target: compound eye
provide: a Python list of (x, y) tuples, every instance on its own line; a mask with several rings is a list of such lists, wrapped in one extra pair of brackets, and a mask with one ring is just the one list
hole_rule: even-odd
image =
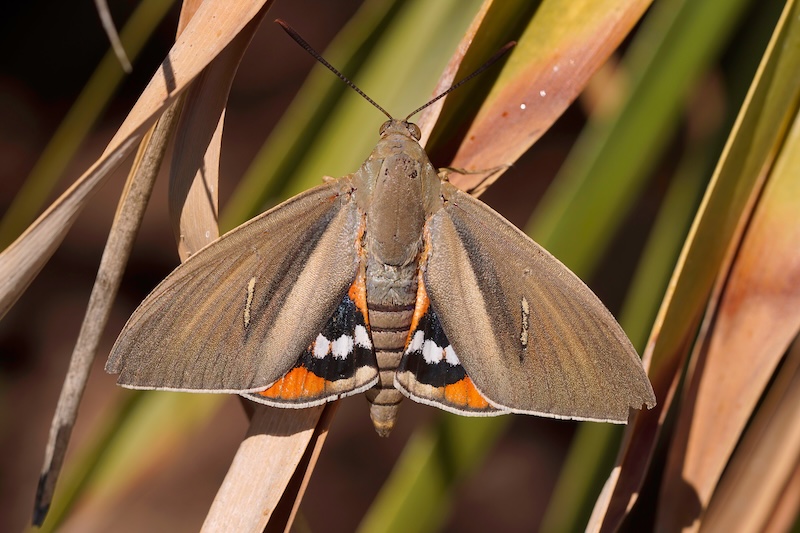
[(421, 132), (419, 128), (416, 124), (412, 123), (408, 123), (407, 128), (412, 137), (416, 140), (420, 140), (421, 136)]
[(383, 135), (389, 127), (391, 123), (391, 121), (385, 121), (381, 126), (379, 130), (379, 135), (382, 136), (384, 136)]

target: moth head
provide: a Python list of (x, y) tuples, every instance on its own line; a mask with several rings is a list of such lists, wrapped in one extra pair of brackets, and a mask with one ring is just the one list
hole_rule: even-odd
[(382, 124), (379, 131), (379, 134), (382, 138), (391, 133), (397, 133), (410, 136), (416, 141), (419, 141), (421, 137), (421, 132), (419, 128), (416, 124), (402, 120), (390, 119)]

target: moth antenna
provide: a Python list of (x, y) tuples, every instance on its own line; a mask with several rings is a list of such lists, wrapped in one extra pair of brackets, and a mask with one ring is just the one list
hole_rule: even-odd
[(481, 66), (469, 75), (456, 83), (446, 90), (409, 114), (405, 119), (406, 122), (413, 116), (431, 105), (451, 92), (480, 74), (491, 66), (516, 45), (516, 41), (511, 41), (505, 45)]
[(294, 29), (281, 19), (276, 19), (275, 22), (281, 26), (288, 35), (292, 38), (303, 48), (318, 61), (330, 70), (349, 86), (375, 107), (388, 117), (391, 120), (395, 120), (388, 112), (367, 95), (350, 80), (346, 77), (328, 62), (303, 39)]

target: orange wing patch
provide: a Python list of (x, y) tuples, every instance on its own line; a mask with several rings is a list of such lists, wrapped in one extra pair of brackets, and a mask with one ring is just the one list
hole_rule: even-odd
[(449, 403), (455, 405), (459, 405), (472, 410), (486, 410), (490, 407), (487, 401), (478, 391), (469, 377), (465, 377), (457, 382), (444, 386), (444, 399)]
[(430, 303), (425, 287), (422, 273), (422, 269), (418, 269), (418, 284), (416, 301), (408, 336), (406, 340), (406, 349), (410, 344), (414, 334), (420, 327), (420, 323), (429, 311)]
[(355, 280), (352, 284), (348, 292), (348, 298), (352, 301), (356, 308), (355, 312), (360, 313), (361, 317), (363, 317), (364, 324), (368, 329), (369, 325), (369, 318), (366, 294), (366, 271), (363, 261), (359, 268), (357, 276)]
[(306, 368), (301, 366), (293, 368), (278, 381), (266, 390), (256, 393), (265, 398), (288, 401), (311, 397), (318, 397), (325, 391), (325, 380), (311, 372)]

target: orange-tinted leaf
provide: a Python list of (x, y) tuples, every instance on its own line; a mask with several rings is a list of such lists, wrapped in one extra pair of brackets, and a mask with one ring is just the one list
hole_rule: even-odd
[[(555, 121), (579, 94), (591, 77), (623, 40), (650, 4), (650, 0), (630, 0), (576, 1), (546, 0), (541, 3), (532, 22), (525, 31), (463, 141), (451, 165), (469, 170), (483, 170), (514, 163)], [(471, 174), (455, 176), (454, 182), (460, 187), (469, 190), (482, 181), (484, 176)], [(492, 182), (501, 174), (500, 170), (492, 175)], [(485, 182), (480, 185), (484, 188), (490, 184)]]
[(712, 497), (702, 523), (703, 531), (789, 531), (796, 520), (800, 502), (800, 427), (797, 423), (797, 414), (800, 410), (800, 343), (795, 342), (781, 367), (777, 376), (736, 451)]
[(728, 251), (735, 248), (765, 179), (764, 169), (771, 167), (776, 154), (775, 146), (785, 134), (787, 127), (786, 112), (797, 103), (799, 68), (795, 45), (786, 46), (792, 7), (788, 6), (781, 17), (724, 151), (683, 250), (652, 332), (643, 358), (659, 403), (653, 410), (635, 412), (627, 428), (617, 466), (606, 484), (587, 528), (592, 531), (614, 531), (636, 500), (660, 431), (672, 403), (685, 360), (693, 342), (715, 280), (721, 272), (727, 272)]
[(686, 516), (689, 509), (696, 513), (697, 505), (688, 506), (686, 501), (699, 502), (702, 509), (706, 507), (741, 433), (781, 358), (800, 327), (800, 182), (797, 178), (797, 170), (800, 166), (800, 116), (798, 116), (767, 183), (724, 288), (716, 315), (697, 341), (702, 346), (695, 358), (665, 473), (660, 520), (668, 528), (693, 521), (697, 516)]

